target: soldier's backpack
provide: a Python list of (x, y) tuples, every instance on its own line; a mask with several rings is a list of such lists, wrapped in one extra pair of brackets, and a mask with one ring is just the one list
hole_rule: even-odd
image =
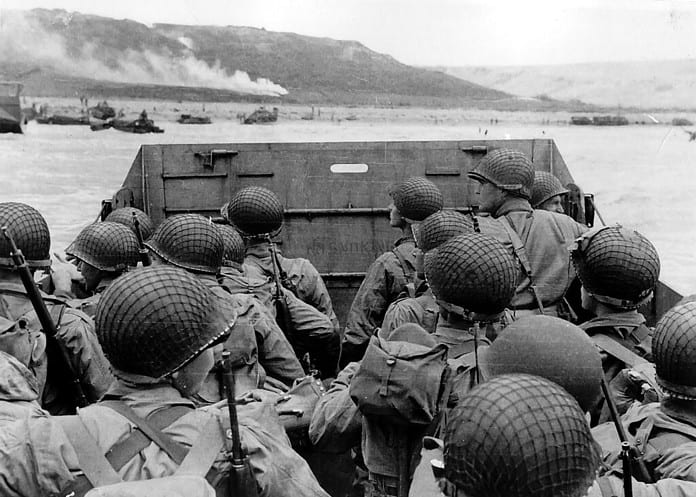
[(431, 347), (411, 342), (386, 340), (377, 334), (371, 338), (361, 363), (350, 384), (350, 396), (364, 415), (385, 416), (400, 424), (427, 426), (433, 422), (441, 409), (450, 371), (447, 364), (447, 347), (442, 344)]
[[(161, 430), (192, 410), (184, 406), (174, 406), (156, 411), (146, 419), (140, 417), (122, 401), (112, 400), (100, 402), (125, 417), (137, 427), (129, 436), (112, 447), (106, 456), (80, 419), (79, 415), (55, 417), (76, 452), (83, 474), (78, 475), (69, 486), (55, 497), (105, 497), (109, 496), (130, 497), (170, 496), (185, 495), (193, 497), (227, 496), (227, 489), (220, 474), (210, 469), (225, 443), (225, 436), (218, 419), (213, 417), (203, 429), (193, 446), (189, 449), (175, 441)], [(148, 480), (124, 482), (116, 472), (153, 441), (179, 465), (174, 475)], [(185, 487), (190, 493), (182, 493)], [(205, 476), (215, 485), (210, 485)]]

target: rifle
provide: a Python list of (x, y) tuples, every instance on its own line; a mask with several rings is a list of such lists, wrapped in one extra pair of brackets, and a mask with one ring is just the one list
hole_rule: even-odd
[(83, 407), (89, 404), (77, 374), (73, 368), (68, 349), (57, 337), (57, 328), (51, 317), (44, 301), (34, 281), (33, 276), (20, 249), (16, 245), (14, 239), (8, 231), (8, 226), (2, 226), (1, 229), (11, 248), (10, 255), (15, 265), (28, 297), (36, 313), (48, 343), (52, 345), (58, 352), (57, 356), (61, 362), (59, 367), (68, 375), (67, 381), (73, 391), (74, 400), (77, 407)]
[(149, 251), (145, 245), (140, 228), (140, 224), (138, 220), (135, 212), (132, 212), (133, 223), (134, 225), (134, 230), (138, 241), (139, 247), (140, 260), (144, 266), (150, 266), (152, 262), (149, 253)]
[(236, 396), (235, 379), (230, 358), (231, 353), (226, 350), (222, 352), (221, 368), (226, 394), (230, 420), (230, 430), (232, 445), (231, 451), (227, 451), (227, 457), (231, 464), (231, 471), (229, 477), (229, 495), (243, 497), (258, 497), (258, 490), (247, 455), (242, 447), (236, 405)]
[(653, 479), (650, 474), (637, 448), (630, 443), (627, 434), (619, 416), (616, 404), (604, 375), (602, 375), (601, 382), (601, 388), (609, 409), (611, 417), (621, 442), (624, 473), (624, 494), (629, 497), (632, 495), (631, 479), (633, 462), (634, 462), (639, 472), (642, 481), (646, 483), (653, 483)]
[(295, 332), (293, 323), (287, 301), (283, 292), (283, 288), (281, 272), (283, 272), (280, 263), (275, 245), (268, 235), (267, 240), (269, 244), (271, 255), (271, 263), (273, 271), (273, 276), (275, 285), (275, 289), (272, 297), (274, 302), (276, 313), (276, 322), (295, 349), (293, 341)]

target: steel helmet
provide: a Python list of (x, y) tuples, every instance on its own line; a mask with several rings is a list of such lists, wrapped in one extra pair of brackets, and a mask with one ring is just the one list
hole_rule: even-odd
[(545, 171), (535, 171), (535, 175), (532, 193), (530, 202), (533, 208), (538, 208), (546, 201), (558, 195), (565, 194), (569, 192), (554, 175)]
[(224, 247), (223, 237), (217, 227), (208, 219), (197, 214), (180, 214), (165, 219), (157, 228), (151, 238), (147, 241), (146, 246), (160, 257), (169, 263), (190, 271), (212, 274), (218, 273), (223, 261)]
[(143, 240), (146, 240), (150, 238), (154, 230), (154, 224), (150, 217), (142, 210), (132, 207), (124, 207), (113, 210), (104, 220), (106, 221), (119, 223), (129, 227), (135, 233), (135, 227), (133, 219), (133, 214), (135, 213)]
[(129, 266), (137, 266), (139, 259), (139, 247), (137, 238), (131, 229), (120, 223), (104, 221), (99, 223), (93, 223), (82, 230), (66, 250), (66, 254), (73, 256), (103, 271), (123, 271)]
[(526, 155), (516, 149), (496, 149), (484, 156), (475, 168), (467, 176), (480, 182), (488, 182), (501, 189), (523, 198), (529, 199), (534, 185), (534, 167)]
[[(44, 217), (34, 208), (26, 204), (14, 202), (2, 202), (0, 206), (0, 226), (6, 226), (18, 249), (22, 251), (28, 266), (34, 268), (47, 267), (51, 265), (50, 256), (50, 232)], [(0, 233), (0, 266), (14, 268), (14, 263), (10, 257), (11, 248), (8, 240)]]
[(242, 233), (246, 235), (261, 235), (275, 232), (281, 228), (283, 221), (283, 206), (275, 193), (263, 187), (252, 186), (242, 189), (235, 194), (228, 204), (227, 211), (227, 219)]
[(659, 257), (655, 248), (648, 239), (636, 231), (617, 226), (608, 226), (589, 231), (579, 238), (571, 248), (572, 260), (579, 278), (584, 288), (598, 301), (615, 307), (628, 309), (637, 307), (650, 297), (659, 277), (660, 267)]
[(448, 240), (458, 235), (475, 232), (473, 223), (470, 217), (453, 210), (441, 210), (423, 219), (418, 231), (418, 246), (424, 253), (436, 248)]
[(594, 481), (600, 462), (599, 452), (584, 415), (577, 403), (564, 389), (547, 379), (530, 375), (502, 375), (482, 384), (470, 391), (449, 414), (444, 436), (444, 472), (447, 479), (469, 497), (583, 497)]
[(601, 393), (600, 385), (603, 372), (600, 353), (592, 340), (582, 329), (564, 320), (555, 317), (538, 315), (524, 317), (511, 323), (500, 333), (490, 347), (480, 353), (480, 364), (486, 375), (494, 376), (516, 373), (532, 374), (546, 378), (561, 386), (575, 398), (583, 411), (587, 412), (594, 406)]
[(671, 396), (692, 400), (696, 400), (696, 302), (689, 302), (676, 306), (665, 313), (657, 323), (652, 341), (652, 353), (655, 363), (657, 382), (664, 391)]
[(224, 244), (224, 248), (223, 265), (230, 265), (230, 263), (243, 264), (245, 257), (245, 247), (244, 240), (236, 229), (231, 226), (223, 224), (215, 224), (222, 236)]
[(394, 186), (390, 192), (394, 205), (402, 217), (414, 221), (421, 221), (430, 215), (442, 209), (443, 205), (443, 198), (439, 189), (435, 184), (423, 177), (411, 177), (403, 182)]
[(122, 371), (157, 378), (173, 373), (197, 357), (201, 352), (226, 336), (233, 323), (229, 323), (227, 327), (220, 326), (217, 307), (219, 302), (205, 284), (192, 275), (181, 269), (169, 266), (150, 266), (138, 271), (130, 272), (115, 280), (103, 293), (98, 303), (95, 318), (96, 333), (104, 353), (113, 366)]
[(475, 233), (457, 236), (440, 245), (435, 253), (425, 261), (425, 271), (427, 280), (437, 300), (463, 308), (465, 311), (489, 315), (501, 313), (510, 302), (515, 292), (517, 275), (517, 266), (511, 255), (500, 242), (486, 235)]

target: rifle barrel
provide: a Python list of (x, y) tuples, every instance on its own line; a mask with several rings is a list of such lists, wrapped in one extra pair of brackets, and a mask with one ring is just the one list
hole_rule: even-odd
[(236, 395), (235, 380), (230, 359), (230, 352), (225, 350), (222, 354), (222, 366), (224, 382), (227, 393), (227, 401), (230, 419), (232, 444), (232, 449), (233, 463), (239, 465), (244, 463), (244, 455), (242, 450), (241, 439), (239, 431), (238, 419), (236, 407)]

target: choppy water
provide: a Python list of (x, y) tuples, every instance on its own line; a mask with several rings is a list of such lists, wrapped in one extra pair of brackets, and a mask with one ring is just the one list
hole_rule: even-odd
[[(341, 123), (297, 120), (269, 126), (243, 126), (231, 120), (204, 126), (190, 126), (158, 122), (167, 132), (157, 135), (134, 135), (111, 130), (93, 133), (87, 126), (52, 126), (30, 123), (25, 135), (0, 135), (0, 177), (4, 183), (2, 201), (21, 201), (33, 205), (44, 214), (52, 231), (54, 250), (63, 250), (79, 231), (97, 216), (101, 199), (110, 197), (121, 183), (142, 143), (216, 143), (223, 142), (399, 140), (479, 139), (481, 124), (436, 125), (423, 123), (375, 122), (354, 121)], [(694, 209), (696, 202), (696, 143), (688, 141), (688, 136), (678, 129), (666, 126), (584, 127), (505, 123), (488, 127), (488, 139), (519, 138), (553, 138), (577, 182), (588, 192), (593, 192), (603, 218), (609, 223), (618, 222), (636, 228), (651, 239), (661, 253), (663, 279), (682, 293), (696, 293), (696, 216)]]

